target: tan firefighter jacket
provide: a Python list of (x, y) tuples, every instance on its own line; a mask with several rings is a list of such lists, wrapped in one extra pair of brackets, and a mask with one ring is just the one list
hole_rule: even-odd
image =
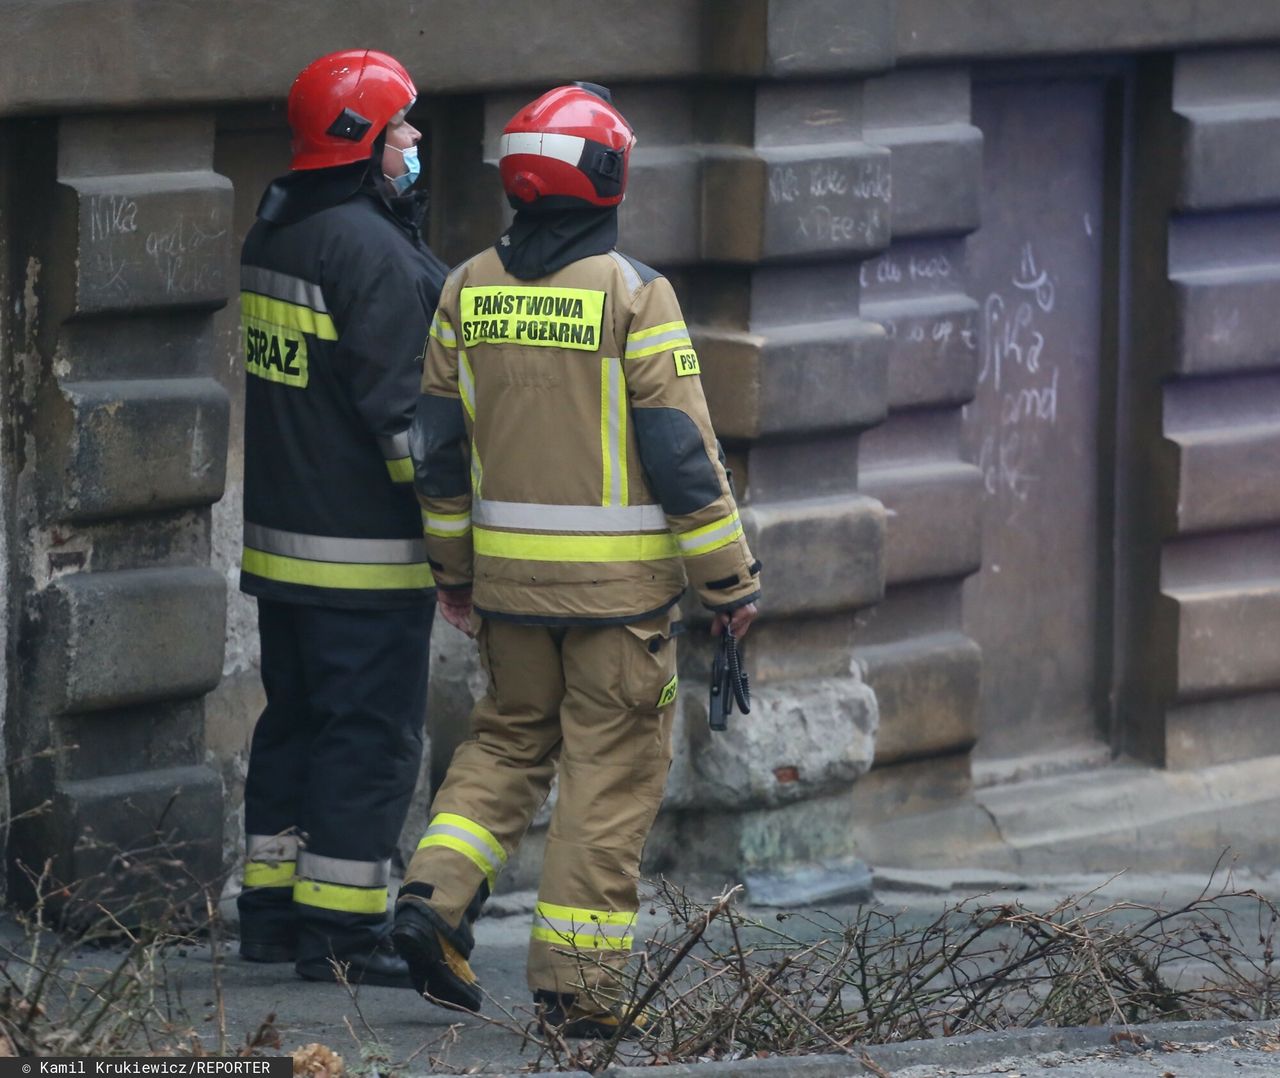
[(429, 337), (422, 393), (409, 438), (429, 557), (440, 587), (474, 586), (473, 603), (480, 614), (548, 624), (626, 622), (666, 609), (690, 583), (706, 607), (729, 610), (759, 596), (759, 567), (747, 545), (701, 389), (699, 364), (673, 290), (665, 277), (615, 251), (586, 257), (533, 282), (510, 276), (492, 247), (456, 269), (445, 283)]

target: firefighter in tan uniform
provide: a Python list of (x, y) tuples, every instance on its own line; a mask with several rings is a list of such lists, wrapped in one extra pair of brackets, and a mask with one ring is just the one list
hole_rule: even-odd
[(441, 611), (451, 625), (476, 632), (489, 689), (472, 714), (472, 738), (458, 748), (399, 896), (393, 937), (419, 989), (448, 1004), (478, 1011), (481, 995), (469, 963), (472, 921), (558, 774), (559, 782), (531, 934), (528, 981), (547, 1019), (572, 1036), (607, 1035), (619, 1020), (617, 972), (632, 948), (641, 850), (658, 810), (671, 757), (671, 724), (676, 691), (676, 604), (688, 585), (715, 614), (713, 630), (745, 633), (756, 613), (760, 567), (749, 550), (707, 412), (697, 354), (668, 280), (613, 249), (633, 133), (601, 87), (578, 84), (554, 89), (517, 113), (502, 135), (500, 171), (517, 218), (498, 244), (461, 265), (446, 281), (430, 334), (423, 388), (409, 440)]

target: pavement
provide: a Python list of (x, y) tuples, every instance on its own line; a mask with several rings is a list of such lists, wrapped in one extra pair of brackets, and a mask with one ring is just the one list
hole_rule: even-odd
[[(362, 1065), (384, 1075), (393, 1063), (402, 1074), (444, 1073), (525, 1074), (569, 1068), (574, 1060), (553, 1059), (520, 1033), (533, 1018), (523, 969), (533, 894), (496, 895), (476, 927), (477, 946), (472, 960), (489, 997), (483, 1018), (440, 1010), (404, 990), (309, 983), (295, 978), (291, 967), (250, 964), (238, 959), (232, 939), (216, 959), (206, 944), (167, 953), (165, 978), (175, 1012), (195, 1028), (207, 1050), (233, 1052), (268, 1023), (284, 1052), (317, 1042), (343, 1056), (348, 1072)], [(822, 1078), (866, 1074), (899, 1078), (934, 1078), (993, 1075), (1009, 1078), (1138, 1078), (1216, 1078), (1229, 1074), (1280, 1077), (1280, 1020), (1240, 1025), (1218, 1022), (1155, 1026), (1017, 1030), (857, 1048), (850, 1055), (761, 1058), (663, 1067), (663, 1078), (691, 1075), (751, 1078)], [(874, 877), (875, 905), (899, 917), (901, 926), (929, 923), (939, 912), (965, 898), (979, 896), (983, 905), (1012, 900), (1032, 909), (1050, 909), (1067, 896), (1092, 892), (1097, 903), (1131, 902), (1173, 907), (1205, 891), (1204, 877), (1171, 875), (1027, 876), (985, 869), (932, 871), (880, 870)], [(624, 1052), (610, 1072), (626, 1078), (654, 1060), (649, 1052)], [(1233, 888), (1255, 887), (1269, 897), (1280, 895), (1280, 880), (1239, 874), (1229, 881)], [(656, 905), (642, 908), (636, 938), (646, 938), (662, 926)], [(835, 900), (821, 906), (822, 916), (852, 921), (858, 909)], [(773, 909), (747, 908), (746, 916), (769, 919)], [(715, 894), (711, 881), (702, 881), (692, 894)], [(796, 910), (799, 921), (819, 910)], [(1214, 880), (1215, 890), (1228, 889), (1224, 878)]]

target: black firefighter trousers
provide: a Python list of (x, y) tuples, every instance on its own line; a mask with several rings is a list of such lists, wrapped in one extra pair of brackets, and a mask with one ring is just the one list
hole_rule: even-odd
[(430, 633), (435, 607), (433, 601), (392, 609), (341, 609), (258, 600), (262, 677), (267, 703), (253, 734), (245, 795), (246, 859), (245, 886), (238, 901), (242, 941), (295, 952), (299, 961), (360, 954), (371, 948), (385, 928), (389, 865), (418, 776), (423, 747)]

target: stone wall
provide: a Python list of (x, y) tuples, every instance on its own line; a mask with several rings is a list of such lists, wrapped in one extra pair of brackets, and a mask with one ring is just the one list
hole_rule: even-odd
[[(16, 810), (52, 799), (53, 810), (13, 835), (10, 860), (58, 852), (73, 872), (93, 866), (73, 846), (88, 825), (112, 842), (172, 824), (206, 845), (194, 860), (207, 875), (234, 852), (245, 747), (260, 704), (252, 607), (234, 591), (242, 458), (234, 255), (265, 181), (285, 164), (282, 97), (294, 72), (319, 53), (362, 43), (401, 57), (424, 89), (415, 117), (429, 129), (433, 246), (452, 262), (491, 242), (504, 216), (492, 163), (498, 130), (516, 106), (550, 84), (577, 77), (606, 81), (640, 134), (620, 246), (672, 276), (697, 341), (707, 392), (767, 582), (766, 611), (747, 646), (759, 711), (727, 738), (705, 732), (707, 646), (697, 611), (684, 649), (678, 755), (651, 863), (738, 872), (800, 861), (909, 860), (926, 847), (899, 842), (901, 818), (944, 810), (974, 822), (973, 761), (1079, 745), (1187, 770), (1275, 751), (1280, 678), (1268, 630), (1278, 610), (1274, 324), (1275, 128), (1280, 110), (1280, 10), (1268, 5), (901, 0), (657, 0), (600, 7), (551, 0), (515, 21), (499, 0), (366, 3), (355, 43), (345, 9), (288, 1), (85, 2), (9, 4), (5, 30), (23, 43), (0, 73), (0, 498), (1, 638), (0, 712)], [(1000, 360), (1020, 356), (1077, 376), (1079, 391), (1019, 470), (982, 450), (997, 329)], [(434, 647), (431, 731), (436, 775), (460, 731), (475, 674), (467, 643), (441, 626)], [(1053, 587), (989, 588), (1017, 521), (992, 509), (1005, 483), (1017, 498), (1043, 464), (1038, 538), (1009, 564)], [(987, 304), (1029, 284), (1029, 320), (993, 324)], [(1015, 401), (1057, 409), (1059, 382), (1020, 384)], [(1021, 162), (1007, 136), (1019, 124), (1051, 145)], [(1039, 270), (1061, 289), (1053, 312), (1034, 290)], [(535, 840), (508, 882), (527, 881), (538, 857)], [(421, 828), (426, 775), (406, 836)]]

